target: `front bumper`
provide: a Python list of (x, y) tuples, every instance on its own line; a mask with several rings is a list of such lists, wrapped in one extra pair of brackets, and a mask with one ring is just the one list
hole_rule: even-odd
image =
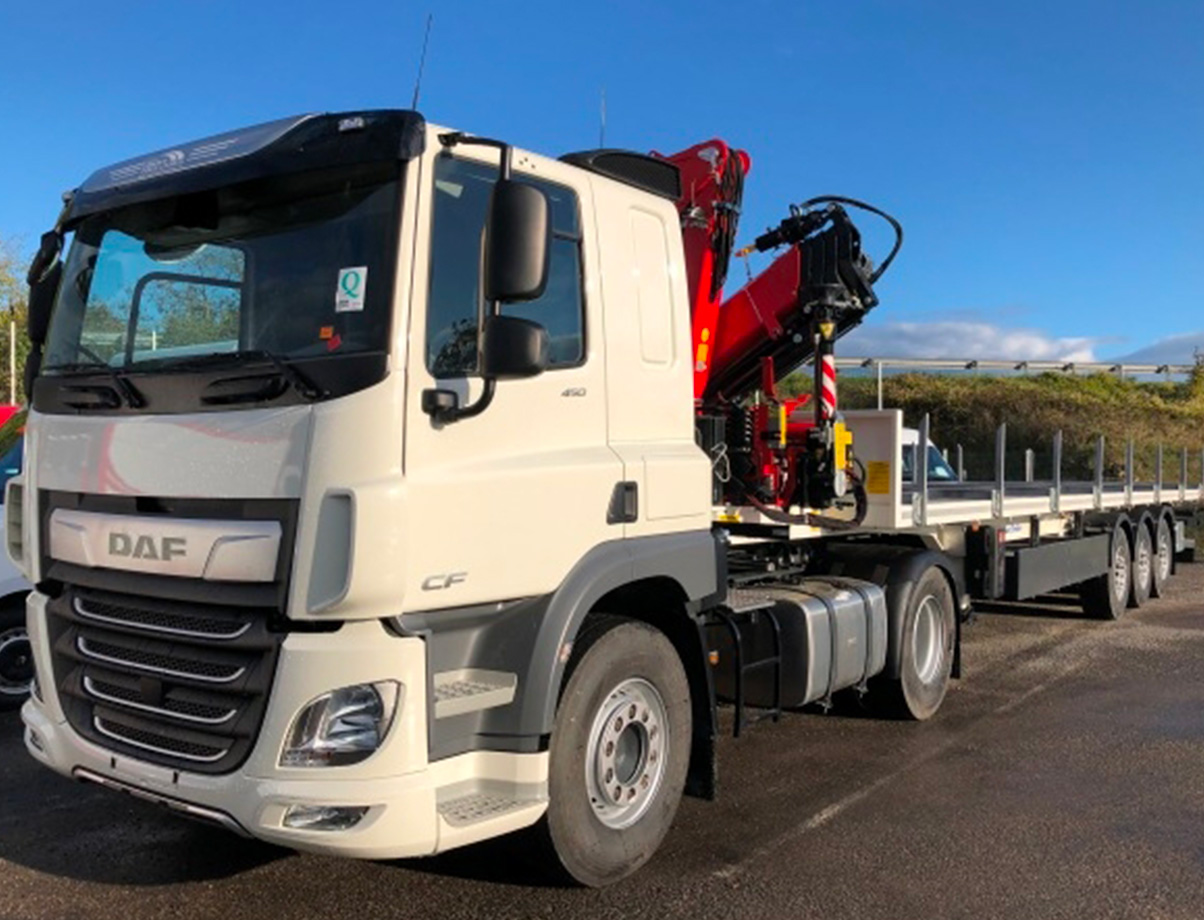
[[(302, 850), (364, 858), (392, 858), (428, 855), (535, 823), (546, 808), (547, 754), (469, 753), (432, 763), (427, 763), (427, 689), (425, 650), (422, 639), (392, 635), (377, 621), (347, 623), (337, 633), (294, 633), (284, 641), (263, 724), (252, 754), (238, 771), (221, 775), (194, 774), (147, 763), (107, 750), (77, 734), (64, 718), (55, 693), (45, 630), (45, 597), (35, 592), (28, 601), (30, 629), (43, 700), (30, 699), (22, 710), (27, 748), (33, 757), (61, 774), (107, 785), (270, 842)], [(334, 688), (385, 679), (397, 680), (405, 686), (391, 730), (379, 750), (362, 763), (343, 767), (281, 768), (276, 765), (294, 715), (312, 699)], [(368, 806), (360, 822), (346, 831), (325, 831), (288, 828), (283, 823), (286, 810), (294, 805)], [(485, 790), (511, 789), (514, 806), (476, 823), (446, 820), (446, 805)]]

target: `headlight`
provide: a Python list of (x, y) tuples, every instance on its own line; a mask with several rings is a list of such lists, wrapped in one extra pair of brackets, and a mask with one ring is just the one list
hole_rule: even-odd
[(337, 766), (357, 763), (367, 758), (378, 749), (388, 732), (402, 692), (402, 686), (392, 680), (342, 688), (323, 695), (311, 701), (299, 712), (287, 736), (288, 740), (280, 759), (280, 765), (286, 767)]

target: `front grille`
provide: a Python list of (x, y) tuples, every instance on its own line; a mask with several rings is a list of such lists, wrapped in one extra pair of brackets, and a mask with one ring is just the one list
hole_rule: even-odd
[(87, 659), (138, 671), (182, 679), (218, 683), (227, 683), (235, 680), (245, 672), (245, 668), (234, 664), (219, 664), (209, 661), (198, 661), (167, 654), (104, 642), (81, 635), (76, 640), (77, 650)]
[(91, 597), (86, 601), (78, 597), (74, 601), (74, 611), (87, 620), (132, 628), (165, 635), (228, 640), (236, 638), (250, 629), (251, 623), (236, 618), (222, 619), (159, 611), (132, 609), (127, 606), (103, 602)]
[(165, 601), (69, 586), (47, 606), (55, 681), (69, 722), (82, 735), (113, 752), (192, 772), (223, 773), (235, 769), (249, 755), (262, 721), (281, 636), (268, 630), (270, 610)]
[(95, 700), (119, 704), (142, 711), (204, 725), (220, 725), (229, 721), (237, 715), (239, 710), (218, 705), (199, 703), (185, 699), (165, 698), (158, 706), (145, 703), (140, 687), (130, 687), (102, 679), (95, 679), (91, 676), (83, 676), (83, 686), (86, 694)]
[(110, 721), (95, 715), (92, 722), (96, 730), (107, 737), (147, 751), (195, 762), (211, 763), (220, 759), (228, 753), (229, 748), (219, 748), (212, 745), (179, 739), (154, 732), (141, 727)]

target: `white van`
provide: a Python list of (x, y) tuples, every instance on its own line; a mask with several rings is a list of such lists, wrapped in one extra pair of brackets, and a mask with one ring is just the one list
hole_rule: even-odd
[[(928, 482), (933, 483), (951, 483), (961, 481), (958, 473), (945, 459), (938, 447), (930, 441), (928, 447)], [(905, 483), (913, 481), (915, 466), (915, 454), (919, 439), (918, 429), (904, 428), (902, 432), (902, 478)]]

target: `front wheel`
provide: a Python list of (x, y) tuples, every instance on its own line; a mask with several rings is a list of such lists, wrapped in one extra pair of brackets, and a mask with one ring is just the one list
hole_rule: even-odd
[(598, 614), (587, 621), (576, 643), (550, 742), (549, 807), (540, 828), (564, 873), (579, 884), (595, 887), (611, 884), (634, 872), (652, 856), (668, 830), (680, 801), (689, 761), (692, 730), (689, 685), (679, 657), (665, 634), (641, 622)]
[(32, 649), (27, 631), (24, 605), (0, 608), (0, 710), (10, 710), (20, 707), (28, 697), (34, 675)]

